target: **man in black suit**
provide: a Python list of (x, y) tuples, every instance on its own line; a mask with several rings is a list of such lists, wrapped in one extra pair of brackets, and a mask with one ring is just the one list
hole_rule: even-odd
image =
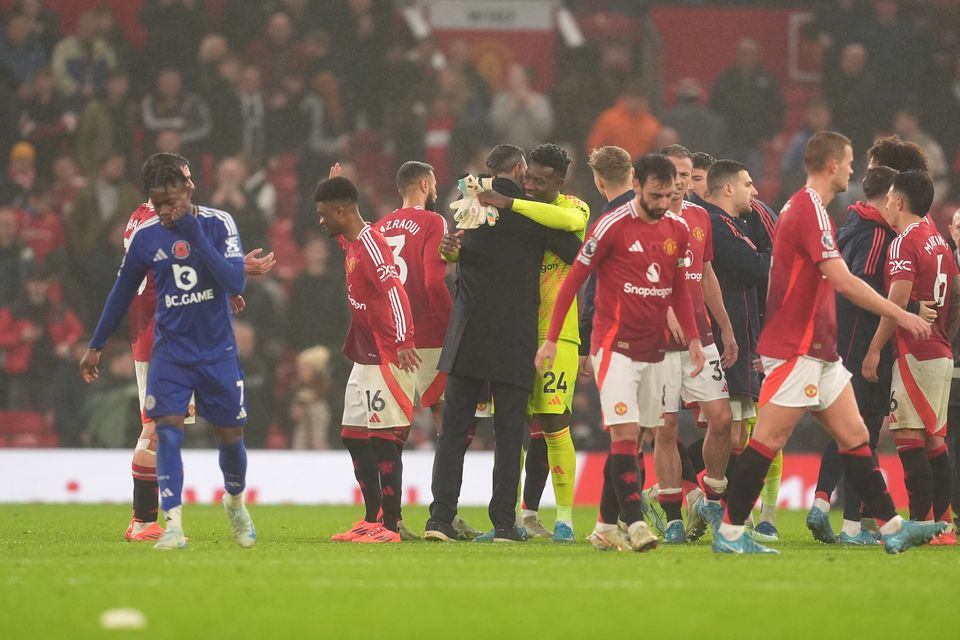
[[(485, 384), (489, 382), (496, 411), (494, 419), (496, 450), (489, 515), (495, 529), (495, 541), (516, 541), (521, 538), (515, 527), (515, 511), (521, 467), (521, 452), (526, 406), (535, 372), (533, 360), (536, 353), (540, 270), (546, 248), (568, 263), (572, 262), (581, 244), (576, 234), (548, 229), (508, 209), (499, 209), (499, 221), (493, 226), (484, 225), (457, 236), (447, 236), (446, 241), (454, 244), (453, 251), (445, 256), (450, 261), (459, 260), (453, 308), (438, 369), (447, 372), (442, 432), (438, 440), (433, 469), (432, 491), (434, 499), (425, 531), (425, 539), (445, 541), (458, 539), (451, 523), (456, 513), (462, 481), (464, 455), (468, 445), (467, 435), (474, 418), (476, 405)], [(512, 145), (497, 145), (487, 158), (487, 166), (495, 177), (492, 189), (509, 198), (525, 198), (521, 184), (527, 167), (522, 149)]]

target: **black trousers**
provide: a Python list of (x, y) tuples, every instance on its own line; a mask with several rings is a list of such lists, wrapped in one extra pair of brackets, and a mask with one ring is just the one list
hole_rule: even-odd
[[(432, 484), (433, 502), (430, 507), (430, 519), (448, 523), (455, 517), (462, 484), (464, 456), (468, 445), (467, 439), (468, 431), (474, 420), (477, 403), (486, 380), (448, 374), (445, 391), (445, 399), (442, 417), (442, 433), (438, 439), (433, 466)], [(495, 454), (492, 497), (489, 506), (489, 516), (495, 528), (512, 528), (515, 523), (517, 493), (521, 470), (521, 453), (529, 389), (504, 383), (491, 382), (490, 386), (495, 408), (494, 420)]]
[[(960, 513), (960, 465), (960, 431), (960, 406), (954, 405), (948, 406), (947, 433), (946, 439), (954, 473), (951, 504), (955, 515)], [(955, 385), (959, 383), (953, 381)]]

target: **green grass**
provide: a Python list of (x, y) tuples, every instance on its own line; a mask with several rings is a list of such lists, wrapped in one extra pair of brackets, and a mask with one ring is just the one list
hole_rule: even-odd
[[(242, 550), (229, 538), (227, 521), (219, 507), (187, 505), (184, 512), (190, 549), (180, 552), (156, 552), (148, 544), (119, 542), (130, 511), (125, 506), (0, 505), (0, 638), (126, 638), (177, 639), (300, 638), (494, 638), (498, 636), (545, 638), (706, 638), (798, 638), (915, 637), (921, 629), (949, 633), (960, 589), (960, 547), (926, 547), (891, 558), (881, 550), (831, 547), (812, 543), (800, 513), (781, 513), (781, 557), (733, 557), (712, 555), (708, 540), (681, 547), (661, 547), (648, 554), (595, 552), (586, 542), (563, 546), (540, 540), (520, 545), (441, 544), (361, 545), (328, 542), (330, 535), (348, 526), (358, 514), (356, 507), (252, 507), (259, 534), (256, 549)], [(100, 629), (99, 614), (114, 607), (135, 607), (147, 615), (148, 627), (140, 632)], [(580, 539), (593, 526), (594, 509), (578, 509), (575, 523)], [(464, 509), (462, 514), (476, 526), (486, 522), (484, 509)], [(423, 526), (424, 508), (407, 508), (406, 522)]]

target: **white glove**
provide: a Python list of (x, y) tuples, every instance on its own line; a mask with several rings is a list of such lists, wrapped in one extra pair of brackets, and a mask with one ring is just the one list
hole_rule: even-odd
[(490, 189), (492, 185), (492, 179), (486, 177), (482, 182), (472, 175), (468, 175), (458, 181), (458, 188), (464, 196), (449, 206), (455, 211), (454, 216), (457, 229), (474, 229), (484, 224), (495, 225), (499, 217), (496, 207), (481, 205), (477, 199), (477, 194), (484, 190)]

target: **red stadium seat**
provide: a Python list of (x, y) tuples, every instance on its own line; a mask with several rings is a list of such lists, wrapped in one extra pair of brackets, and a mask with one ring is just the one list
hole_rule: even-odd
[(0, 411), (0, 435), (9, 436), (27, 434), (35, 434), (39, 437), (45, 430), (44, 420), (42, 414), (34, 412), (24, 411)]

